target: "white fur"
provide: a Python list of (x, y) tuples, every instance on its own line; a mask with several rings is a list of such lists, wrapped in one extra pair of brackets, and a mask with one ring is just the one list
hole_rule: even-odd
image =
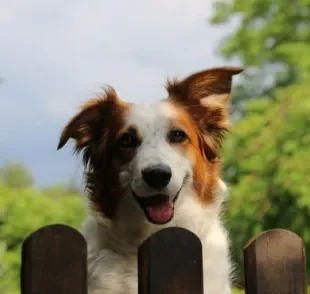
[[(203, 250), (204, 294), (230, 294), (230, 276), (231, 268), (229, 256), (229, 244), (227, 234), (220, 220), (221, 205), (227, 193), (226, 185), (219, 179), (216, 194), (216, 202), (203, 207), (192, 187), (192, 169), (193, 163), (167, 142), (167, 134), (171, 121), (177, 114), (171, 106), (163, 103), (152, 106), (134, 106), (127, 119), (129, 125), (136, 125), (143, 140), (137, 152), (135, 157), (128, 165), (124, 166), (120, 176), (120, 182), (126, 193), (122, 199), (115, 219), (109, 220), (97, 214), (91, 214), (84, 224), (83, 232), (88, 244), (89, 294), (137, 294), (137, 247), (148, 237), (153, 233), (166, 227), (173, 226), (183, 227), (195, 233), (201, 239)], [(136, 194), (146, 197), (153, 195), (154, 191), (144, 183), (140, 175), (143, 168), (155, 163), (164, 163), (170, 166), (172, 171), (172, 178), (165, 191), (172, 199), (181, 187), (185, 175), (190, 175), (190, 179), (183, 188), (175, 204), (175, 211), (173, 219), (165, 225), (155, 225), (147, 221), (144, 214), (129, 191), (134, 190)]]
[(164, 103), (152, 105), (134, 105), (127, 120), (127, 126), (133, 125), (137, 127), (140, 135), (143, 139), (142, 143), (135, 157), (123, 170), (121, 174), (121, 183), (124, 184), (130, 180), (130, 185), (134, 192), (141, 197), (150, 197), (158, 192), (145, 184), (141, 176), (141, 172), (144, 168), (161, 163), (170, 166), (172, 170), (172, 177), (167, 187), (161, 192), (169, 195), (174, 198), (181, 186), (184, 178), (187, 174), (192, 175), (192, 167), (193, 163), (175, 148), (167, 141), (167, 137), (171, 122), (175, 118), (176, 114), (174, 109), (171, 105)]

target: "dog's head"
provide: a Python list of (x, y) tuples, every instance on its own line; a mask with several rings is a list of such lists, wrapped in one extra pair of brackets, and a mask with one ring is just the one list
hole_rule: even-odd
[(168, 98), (154, 105), (144, 105), (127, 103), (119, 99), (115, 91), (111, 88), (106, 89), (103, 95), (86, 103), (78, 114), (67, 124), (62, 133), (58, 148), (63, 147), (70, 138), (75, 140), (77, 151), (82, 151), (86, 172), (86, 184), (93, 209), (105, 217), (112, 219), (117, 216), (120, 205), (125, 198), (133, 203), (137, 209), (135, 212), (146, 218), (150, 222), (156, 224), (163, 224), (169, 222), (173, 217), (175, 204), (182, 190), (189, 189), (205, 204), (215, 201), (214, 195), (219, 175), (219, 165), (218, 154), (225, 133), (229, 127), (229, 99), (231, 91), (232, 76), (241, 72), (242, 68), (228, 67), (210, 69), (193, 74), (181, 81), (176, 80), (167, 82)]

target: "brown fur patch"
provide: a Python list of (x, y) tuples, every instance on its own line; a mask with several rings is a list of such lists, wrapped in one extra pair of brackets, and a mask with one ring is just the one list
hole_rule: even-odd
[(202, 139), (199, 135), (199, 129), (197, 125), (189, 113), (183, 107), (176, 106), (178, 111), (178, 115), (176, 119), (173, 123), (173, 127), (183, 130), (188, 136), (188, 140), (179, 144), (173, 144), (177, 148), (182, 151), (182, 153), (194, 163), (194, 174), (193, 178), (194, 184), (194, 188), (196, 192), (204, 205), (213, 201), (214, 201), (214, 191), (216, 187), (220, 169), (219, 166), (220, 165), (218, 160), (214, 160), (210, 161), (206, 159), (201, 143)]
[(128, 160), (128, 156), (123, 152), (117, 148), (117, 140), (119, 133), (123, 128), (125, 123), (125, 116), (130, 105), (118, 99), (114, 89), (108, 88), (104, 94), (95, 99), (87, 101), (82, 107), (80, 112), (72, 118), (63, 131), (59, 142), (58, 149), (62, 148), (70, 138), (75, 139), (75, 152), (83, 152), (83, 160), (86, 170), (86, 187), (93, 209), (99, 213), (103, 213), (106, 217), (111, 218), (115, 215), (119, 201), (122, 196), (118, 179), (119, 171), (121, 165)]
[(222, 67), (210, 69), (193, 74), (181, 81), (175, 80), (168, 80), (166, 87), (169, 95), (168, 100), (175, 104), (182, 105), (188, 111), (198, 127), (199, 136), (202, 138), (202, 142), (206, 156), (211, 160), (217, 157), (219, 148), (221, 147), (224, 136), (229, 128), (229, 121), (230, 109), (229, 100), (233, 75), (240, 73), (244, 69), (237, 67)]
[(194, 176), (194, 187), (204, 203), (212, 202), (215, 199), (213, 193), (217, 184), (217, 180), (220, 172), (220, 161), (218, 157), (218, 153), (223, 141), (225, 133), (228, 131), (230, 122), (229, 117), (229, 98), (231, 93), (232, 77), (244, 70), (238, 67), (222, 67), (205, 70), (195, 73), (181, 81), (175, 80), (168, 80), (166, 87), (169, 95), (168, 100), (179, 109), (179, 123), (183, 125), (187, 129), (187, 133), (190, 139), (186, 145), (179, 145), (191, 159), (195, 157)]

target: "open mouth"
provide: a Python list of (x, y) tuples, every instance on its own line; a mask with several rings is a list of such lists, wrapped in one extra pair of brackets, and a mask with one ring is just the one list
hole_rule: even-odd
[(172, 220), (174, 213), (174, 205), (184, 185), (186, 179), (185, 178), (181, 187), (173, 199), (171, 200), (169, 196), (164, 194), (160, 194), (160, 193), (150, 197), (140, 197), (132, 191), (134, 197), (141, 208), (144, 212), (146, 217), (151, 223), (156, 224), (165, 224)]

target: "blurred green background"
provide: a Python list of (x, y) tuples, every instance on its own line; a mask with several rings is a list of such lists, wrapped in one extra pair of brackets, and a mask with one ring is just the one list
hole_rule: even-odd
[[(291, 230), (300, 235), (305, 243), (308, 260), (310, 252), (310, 127), (310, 0), (236, 0), (232, 1), (215, 1), (215, 13), (209, 21), (214, 27), (232, 22), (237, 17), (241, 19), (240, 25), (221, 42), (218, 49), (222, 57), (233, 64), (242, 64), (246, 69), (233, 91), (233, 128), (226, 140), (223, 153), (224, 159), (224, 176), (231, 188), (231, 195), (226, 205), (225, 221), (230, 231), (233, 247), (233, 255), (238, 268), (236, 286), (243, 286), (242, 248), (249, 238), (264, 230), (275, 228), (283, 228)], [(29, 233), (43, 225), (53, 223), (65, 223), (79, 229), (85, 214), (82, 192), (73, 184), (58, 184), (40, 189), (34, 187), (34, 180), (29, 170), (20, 163), (9, 163), (1, 167), (0, 176), (0, 293), (5, 294), (19, 293), (20, 244)], [(307, 268), (309, 277), (310, 263)], [(243, 293), (241, 289), (235, 293)]]

